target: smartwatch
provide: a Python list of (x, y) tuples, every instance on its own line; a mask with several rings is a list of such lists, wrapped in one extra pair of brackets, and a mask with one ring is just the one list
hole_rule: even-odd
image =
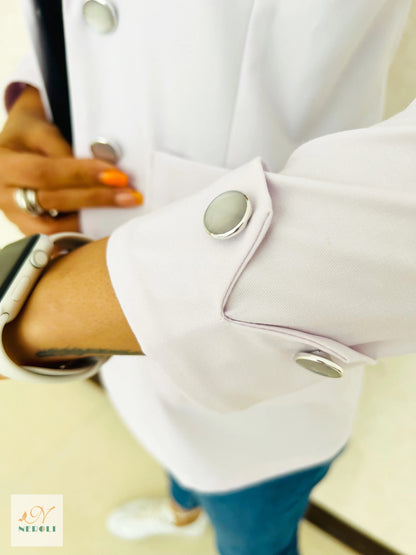
[(39, 234), (24, 238), (8, 245), (0, 251), (0, 374), (19, 381), (42, 382), (60, 382), (84, 379), (94, 375), (109, 357), (95, 357), (81, 358), (62, 363), (55, 368), (51, 367), (19, 366), (10, 359), (3, 346), (2, 337), (5, 325), (13, 320), (19, 313), (37, 282), (52, 258), (69, 252), (90, 242), (89, 238), (79, 233), (59, 233), (50, 236)]

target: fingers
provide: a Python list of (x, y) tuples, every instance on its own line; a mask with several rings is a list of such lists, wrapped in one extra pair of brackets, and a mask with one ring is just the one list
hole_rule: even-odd
[(48, 234), (63, 231), (77, 231), (79, 226), (77, 212), (83, 208), (100, 207), (132, 207), (142, 204), (143, 198), (140, 193), (129, 188), (120, 189), (101, 186), (94, 188), (81, 188), (54, 190), (41, 189), (37, 191), (37, 198), (41, 207), (46, 210), (56, 209), (61, 215), (56, 219), (46, 216), (34, 217), (22, 211), (16, 206), (14, 198), (15, 187), (8, 187), (3, 192), (2, 207), (7, 217), (26, 234), (43, 233)]
[(70, 157), (60, 158), (51, 158), (31, 153), (14, 152), (0, 147), (0, 163), (1, 173), (0, 177), (2, 181), (7, 180), (6, 185), (18, 185), (24, 187), (36, 189), (55, 189), (81, 187), (96, 187), (103, 184), (118, 187), (125, 187), (128, 183), (128, 176), (108, 163), (99, 160), (89, 159), (78, 159)]
[(39, 91), (28, 85), (16, 101), (12, 108), (6, 121), (3, 129), (0, 134), (0, 145), (11, 150), (24, 151), (39, 153), (45, 156), (52, 157), (65, 157), (72, 156), (72, 151), (71, 147), (62, 136), (59, 130), (53, 123), (49, 121), (44, 111), (42, 100)]
[(77, 213), (67, 214), (54, 219), (49, 217), (32, 217), (21, 212), (16, 211), (8, 215), (8, 218), (26, 235), (38, 234), (39, 233), (48, 235), (61, 232), (70, 231), (80, 231), (79, 221), (79, 217)]
[(46, 119), (46, 115), (41, 96), (39, 89), (36, 88), (30, 85), (26, 85), (26, 86), (13, 105), (10, 111), (10, 115), (18, 113), (27, 113), (34, 114), (38, 117)]
[[(109, 163), (94, 159), (75, 159), (70, 146), (61, 135), (57, 127), (47, 120), (39, 93), (35, 88), (27, 87), (13, 106), (5, 125), (0, 134), (0, 208), (12, 222), (16, 224), (25, 234), (40, 233), (48, 234), (63, 231), (75, 231), (79, 229), (78, 215), (79, 209), (91, 207), (118, 206), (127, 207), (141, 204), (143, 200), (141, 194), (128, 187), (129, 181), (128, 176)], [(17, 207), (13, 197), (16, 187), (36, 190), (39, 204), (46, 210), (56, 209), (61, 213), (59, 217), (54, 219), (46, 215), (34, 217)]]
[(56, 209), (60, 212), (72, 212), (77, 211), (83, 208), (94, 207), (118, 206), (127, 207), (142, 204), (143, 199), (141, 194), (131, 189), (125, 188), (120, 190), (101, 186), (103, 187), (78, 188), (70, 189), (50, 190), (44, 189), (38, 190), (38, 200), (40, 205), (46, 210)]
[(29, 129), (24, 137), (24, 145), (29, 151), (42, 153), (45, 156), (53, 158), (68, 157), (72, 157), (72, 151), (71, 147), (62, 136), (58, 128), (50, 122), (45, 121), (43, 122), (38, 122), (36, 125)]

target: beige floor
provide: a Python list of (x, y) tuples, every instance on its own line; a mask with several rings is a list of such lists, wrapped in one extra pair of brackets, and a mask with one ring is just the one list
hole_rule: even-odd
[[(211, 533), (196, 541), (157, 539), (143, 543), (125, 543), (110, 536), (105, 529), (105, 516), (110, 508), (136, 495), (157, 495), (163, 493), (164, 486), (163, 473), (132, 438), (115, 415), (102, 391), (91, 382), (61, 386), (33, 386), (3, 381), (0, 385), (0, 435), (3, 452), (0, 464), (0, 553), (9, 553), (17, 548), (9, 548), (10, 495), (16, 493), (62, 493), (64, 497), (64, 548), (48, 548), (47, 553), (59, 552), (67, 555), (170, 554), (206, 555), (215, 553)], [(415, 477), (416, 445), (416, 406), (414, 392), (416, 388), (415, 357), (404, 357), (369, 370), (354, 434), (347, 452), (335, 465), (330, 475), (314, 492), (314, 499), (347, 520), (407, 555), (416, 555), (416, 534), (414, 524), (416, 512), (416, 481)], [(386, 115), (393, 114), (408, 104), (416, 95), (416, 0), (414, 0), (408, 27), (390, 74)], [(27, 41), (17, 1), (0, 0), (0, 81), (4, 80), (23, 52)], [(346, 555), (351, 552), (306, 522), (301, 529), (302, 555)], [(16, 237), (16, 230), (0, 215), (0, 246)], [(31, 554), (45, 553), (45, 548), (25, 548)]]
[(416, 405), (415, 400), (416, 378), (415, 374), (416, 356), (406, 356), (392, 361), (380, 363), (374, 367), (367, 369), (363, 393), (353, 435), (347, 450), (334, 464), (329, 475), (314, 491), (312, 499), (354, 526), (363, 530), (406, 555), (416, 555), (416, 534), (414, 523), (416, 512)]

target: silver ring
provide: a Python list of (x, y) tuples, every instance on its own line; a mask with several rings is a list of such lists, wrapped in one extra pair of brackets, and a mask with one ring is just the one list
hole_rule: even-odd
[(25, 212), (28, 212), (28, 207), (25, 192), (24, 194), (24, 189), (18, 188), (14, 190), (14, 199), (15, 203), (19, 209)]
[(29, 188), (17, 188), (14, 193), (14, 199), (17, 206), (23, 211), (30, 215), (37, 217), (47, 215), (53, 218), (55, 218), (59, 215), (59, 211), (55, 209), (45, 210), (40, 204), (37, 195), (37, 191)]

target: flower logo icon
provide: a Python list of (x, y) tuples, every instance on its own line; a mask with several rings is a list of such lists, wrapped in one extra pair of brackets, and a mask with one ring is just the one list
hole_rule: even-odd
[[(56, 506), (51, 507), (45, 512), (44, 508), (38, 505), (34, 505), (29, 512), (29, 517), (28, 516), (26, 510), (18, 520), (20, 522), (24, 522), (31, 525), (37, 522), (41, 519), (41, 524), (44, 524), (47, 516)], [(27, 519), (29, 518), (32, 520)]]

